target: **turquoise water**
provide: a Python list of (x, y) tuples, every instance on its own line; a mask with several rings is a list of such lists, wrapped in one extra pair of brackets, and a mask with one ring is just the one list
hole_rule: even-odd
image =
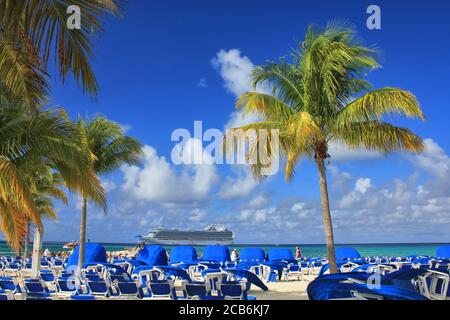
[[(362, 256), (397, 256), (420, 255), (428, 255), (433, 256), (436, 252), (436, 248), (445, 244), (427, 244), (359, 244), (337, 245), (337, 247), (353, 247), (357, 249)], [(326, 255), (326, 249), (325, 245), (298, 245), (301, 249), (303, 257), (316, 257)], [(293, 244), (276, 246), (264, 244), (258, 245), (242, 245), (236, 244), (229, 247), (234, 248), (241, 249), (245, 247), (262, 247), (267, 253), (271, 248), (278, 247), (289, 248), (294, 252), (297, 245)], [(52, 252), (69, 251), (62, 248), (65, 243), (53, 242), (47, 242), (43, 244), (43, 251), (47, 248)], [(107, 251), (117, 251), (137, 246), (134, 244), (108, 244), (103, 244)], [(0, 255), (14, 255), (5, 241), (0, 241)], [(200, 246), (195, 247), (200, 254), (204, 247)], [(165, 246), (166, 251), (170, 251), (172, 247), (170, 246)]]

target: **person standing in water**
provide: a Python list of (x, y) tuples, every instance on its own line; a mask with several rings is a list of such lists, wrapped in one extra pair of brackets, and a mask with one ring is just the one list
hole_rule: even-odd
[(295, 256), (296, 260), (301, 260), (302, 257), (300, 247), (296, 247), (296, 251)]

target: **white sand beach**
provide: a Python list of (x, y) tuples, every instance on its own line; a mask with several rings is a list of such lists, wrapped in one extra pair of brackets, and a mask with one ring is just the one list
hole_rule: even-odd
[(258, 300), (308, 300), (306, 289), (308, 285), (315, 277), (307, 275), (308, 276), (304, 276), (303, 280), (297, 281), (283, 281), (271, 283), (265, 283), (269, 289), (268, 291), (262, 291), (261, 289), (253, 287), (249, 294), (250, 295), (256, 296)]

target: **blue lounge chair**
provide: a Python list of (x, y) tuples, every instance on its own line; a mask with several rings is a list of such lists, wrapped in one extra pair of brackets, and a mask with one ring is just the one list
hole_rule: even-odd
[(433, 270), (429, 270), (423, 275), (417, 277), (416, 282), (418, 288), (420, 293), (429, 299), (436, 300), (450, 300), (450, 274)]
[(50, 295), (51, 293), (44, 282), (38, 279), (25, 279), (24, 282), (24, 288), (27, 301), (28, 300), (50, 300)]
[(392, 280), (379, 275), (379, 285), (371, 287), (367, 283), (374, 274), (358, 272), (344, 274), (334, 274), (321, 276), (310, 283), (307, 288), (307, 293), (310, 300), (398, 300), (427, 300), (427, 298), (415, 291), (399, 287), (394, 285)]
[(0, 290), (2, 290), (2, 292), (10, 297), (10, 299), (15, 299), (21, 297), (22, 297), (22, 291), (20, 287), (12, 278), (8, 277), (0, 277)]
[(114, 295), (112, 291), (111, 287), (107, 281), (101, 280), (99, 281), (88, 281), (86, 284), (89, 294), (98, 297), (103, 297), (108, 298)]
[(182, 287), (183, 297), (187, 299), (203, 299), (208, 296), (211, 296), (211, 291), (207, 283), (191, 282), (187, 281), (183, 281), (182, 283)]
[(78, 280), (74, 277), (61, 277), (56, 280), (56, 291), (58, 295), (67, 296), (69, 297), (73, 295), (79, 295), (83, 293), (82, 289), (81, 288), (80, 281)]
[(147, 282), (147, 286), (148, 294), (146, 297), (155, 298), (165, 298), (172, 299), (176, 300), (177, 298), (176, 294), (175, 289), (172, 282), (169, 280), (151, 280)]
[(297, 263), (289, 263), (285, 269), (283, 271), (283, 277), (281, 277), (285, 280), (289, 280), (293, 277), (297, 278), (297, 280), (299, 280), (303, 279), (303, 276), (300, 265)]
[(114, 286), (117, 290), (118, 295), (120, 298), (131, 299), (141, 299), (144, 295), (144, 294), (141, 288), (136, 282), (132, 281), (114, 281)]
[(217, 284), (217, 289), (219, 297), (223, 297), (226, 300), (254, 300), (255, 297), (247, 295), (247, 285), (245, 280), (240, 281), (219, 281)]

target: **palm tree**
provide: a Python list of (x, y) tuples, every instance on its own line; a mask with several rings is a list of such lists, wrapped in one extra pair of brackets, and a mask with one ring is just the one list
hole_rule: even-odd
[[(103, 117), (97, 117), (91, 121), (87, 118), (84, 122), (80, 117), (78, 120), (78, 126), (81, 138), (80, 143), (81, 148), (86, 154), (93, 155), (88, 159), (92, 171), (99, 176), (110, 173), (124, 164), (137, 164), (142, 153), (142, 147), (140, 142), (133, 138), (125, 135), (121, 126), (117, 123), (110, 121)], [(80, 230), (79, 252), (78, 263), (78, 273), (82, 269), (85, 255), (86, 229), (87, 207), (88, 199), (83, 194)]]
[(10, 105), (4, 97), (0, 96), (0, 208), (0, 216), (1, 228), (11, 247), (18, 252), (27, 233), (27, 226), (29, 221), (40, 228), (42, 227), (41, 216), (42, 203), (38, 202), (36, 195), (37, 188), (36, 173), (47, 172), (48, 168), (59, 174), (67, 189), (73, 192), (84, 195), (94, 202), (104, 206), (105, 202), (104, 192), (100, 182), (91, 169), (84, 153), (82, 153), (77, 143), (79, 137), (77, 128), (69, 122), (64, 112), (59, 109), (52, 109), (30, 113), (28, 108), (17, 105)]
[[(125, 0), (60, 0), (56, 1), (40, 0), (0, 0), (0, 78), (11, 94), (22, 99), (28, 106), (37, 107), (44, 103), (49, 91), (49, 78), (46, 70), (49, 61), (53, 59), (63, 81), (72, 76), (82, 86), (83, 90), (95, 97), (98, 92), (98, 84), (91, 65), (93, 54), (94, 41), (104, 30), (103, 26), (110, 15), (119, 13), (123, 7)], [(69, 16), (66, 11), (70, 5), (77, 5), (81, 12), (81, 30), (71, 30), (67, 28), (67, 20)]]
[(244, 114), (256, 112), (263, 120), (229, 131), (241, 139), (247, 130), (254, 129), (279, 130), (279, 146), (262, 141), (260, 132), (251, 143), (247, 156), (253, 159), (262, 144), (265, 160), (260, 159), (251, 165), (253, 173), (256, 177), (261, 178), (261, 170), (266, 160), (274, 161), (280, 154), (286, 156), (285, 178), (290, 181), (293, 177), (295, 166), (304, 156), (314, 160), (318, 169), (323, 216), (330, 272), (337, 273), (334, 240), (326, 174), (326, 160), (330, 158), (328, 151), (330, 142), (353, 149), (363, 148), (379, 151), (385, 154), (396, 151), (421, 152), (424, 147), (422, 139), (407, 129), (395, 126), (385, 121), (399, 115), (421, 119), (425, 118), (414, 95), (406, 90), (388, 87), (371, 91), (371, 85), (363, 78), (368, 72), (379, 67), (376, 58), (376, 50), (365, 47), (357, 43), (354, 30), (345, 23), (331, 21), (322, 32), (312, 25), (308, 28), (305, 39), (293, 53), (291, 64), (285, 59), (254, 68), (252, 75), (254, 88), (262, 83), (269, 83), (273, 88), (273, 94), (266, 94), (255, 92), (244, 93), (237, 101), (237, 109), (243, 109)]
[[(61, 178), (58, 172), (53, 171), (51, 167), (40, 162), (40, 166), (33, 171), (26, 181), (30, 185), (38, 213), (41, 218), (44, 217), (52, 219), (57, 219), (57, 212), (54, 210), (53, 199), (57, 199), (66, 205), (68, 204), (68, 199), (65, 193), (62, 189), (64, 186), (64, 182)], [(23, 254), (24, 258), (28, 258), (28, 252), (30, 240), (31, 221), (28, 219), (26, 227), (26, 234), (24, 242), (24, 250)], [(40, 244), (34, 243), (33, 251), (41, 252)], [(42, 234), (44, 230), (38, 230)]]
[[(49, 166), (45, 164), (39, 164), (29, 179), (29, 183), (32, 187), (35, 205), (41, 218), (45, 217), (52, 219), (57, 219), (57, 214), (54, 208), (53, 199), (57, 199), (67, 205), (68, 199), (63, 189), (62, 189), (65, 185), (58, 172), (56, 172)], [(42, 226), (35, 225), (35, 241), (33, 241), (32, 278), (39, 278), (41, 252), (44, 229)], [(29, 239), (25, 239), (27, 245), (29, 245)], [(27, 236), (29, 237), (29, 229)]]

